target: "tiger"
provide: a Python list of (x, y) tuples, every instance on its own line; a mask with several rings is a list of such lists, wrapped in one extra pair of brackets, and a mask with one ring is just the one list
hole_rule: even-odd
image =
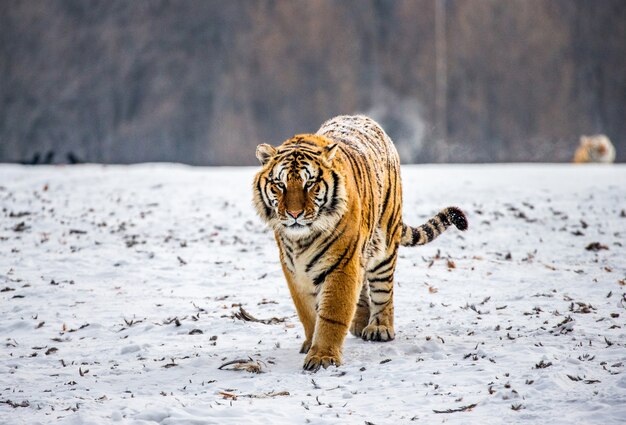
[(614, 162), (616, 153), (613, 145), (610, 140), (606, 135), (600, 134), (601, 135), (587, 136), (584, 135), (580, 137), (580, 142), (579, 146), (576, 150), (573, 160), (574, 163), (603, 163), (608, 164)]
[(306, 354), (303, 369), (315, 372), (322, 367), (341, 366), (343, 342), (348, 332), (367, 341), (390, 341), (395, 338), (394, 323), (393, 284), (399, 246), (414, 246), (429, 243), (452, 225), (461, 230), (467, 230), (468, 224), (465, 213), (457, 207), (444, 208), (426, 223), (414, 228), (402, 221), (402, 193), (399, 156), (392, 141), (378, 123), (368, 117), (343, 115), (330, 119), (314, 134), (298, 134), (276, 147), (264, 143), (257, 146), (256, 156), (262, 166), (253, 180), (253, 203), (258, 214), (273, 232), (278, 247), (281, 266), (305, 336), (300, 352)]

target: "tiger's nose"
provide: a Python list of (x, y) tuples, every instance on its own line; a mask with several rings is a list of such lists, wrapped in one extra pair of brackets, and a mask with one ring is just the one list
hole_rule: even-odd
[(288, 210), (287, 209), (287, 213), (292, 217), (295, 219), (296, 219), (302, 214), (303, 210), (292, 211)]

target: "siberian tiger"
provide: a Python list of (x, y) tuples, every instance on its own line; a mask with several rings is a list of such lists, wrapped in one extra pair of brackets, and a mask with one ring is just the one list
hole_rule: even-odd
[(606, 164), (614, 162), (616, 153), (613, 145), (608, 137), (602, 134), (599, 135), (589, 136), (584, 135), (580, 137), (580, 144), (575, 153), (573, 161), (576, 163), (604, 163)]
[(408, 246), (422, 245), (431, 241), (453, 224), (460, 230), (468, 229), (464, 212), (455, 207), (445, 208), (420, 227), (411, 227), (402, 222), (402, 197), (399, 156), (391, 140), (376, 122), (364, 116), (338, 116), (324, 123), (317, 133), (296, 135), (276, 148), (266, 144), (259, 145), (255, 153), (263, 167), (255, 176), (253, 187), (254, 204), (259, 215), (274, 231), (283, 271), (300, 320), (304, 326), (305, 340), (300, 351), (305, 354), (304, 369), (313, 371), (342, 363), (342, 347), (347, 331), (365, 340), (389, 341), (395, 338), (393, 322), (393, 279), (399, 245)]

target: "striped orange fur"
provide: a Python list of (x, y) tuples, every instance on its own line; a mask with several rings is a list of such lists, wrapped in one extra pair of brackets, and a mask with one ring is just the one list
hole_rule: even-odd
[(399, 156), (391, 140), (374, 120), (362, 116), (339, 116), (324, 123), (317, 133), (296, 135), (276, 148), (266, 144), (257, 146), (257, 157), (263, 166), (254, 178), (253, 193), (254, 203), (260, 217), (273, 229), (279, 249), (281, 264), (300, 320), (306, 336), (300, 352), (306, 353), (304, 368), (310, 370), (341, 364), (343, 342), (348, 331), (366, 340), (387, 341), (394, 339), (393, 312), (393, 280), (399, 245), (408, 246), (421, 245), (431, 241), (452, 225), (462, 230), (468, 228), (464, 212), (455, 207), (445, 208), (426, 223), (417, 227), (410, 227), (402, 222), (402, 197)]

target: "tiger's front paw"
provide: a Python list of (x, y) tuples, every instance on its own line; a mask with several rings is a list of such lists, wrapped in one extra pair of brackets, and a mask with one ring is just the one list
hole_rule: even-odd
[(395, 334), (394, 330), (392, 326), (380, 325), (369, 325), (364, 328), (361, 335), (364, 340), (369, 341), (378, 341), (385, 342), (393, 340), (395, 338)]
[(304, 341), (299, 352), (304, 354), (308, 353), (311, 347), (311, 341), (309, 340), (305, 340), (307, 341)]
[(316, 372), (322, 367), (327, 368), (331, 365), (339, 366), (342, 362), (340, 354), (336, 353), (332, 353), (332, 350), (320, 350), (315, 347), (311, 347), (306, 357), (305, 358), (303, 368), (309, 371)]

